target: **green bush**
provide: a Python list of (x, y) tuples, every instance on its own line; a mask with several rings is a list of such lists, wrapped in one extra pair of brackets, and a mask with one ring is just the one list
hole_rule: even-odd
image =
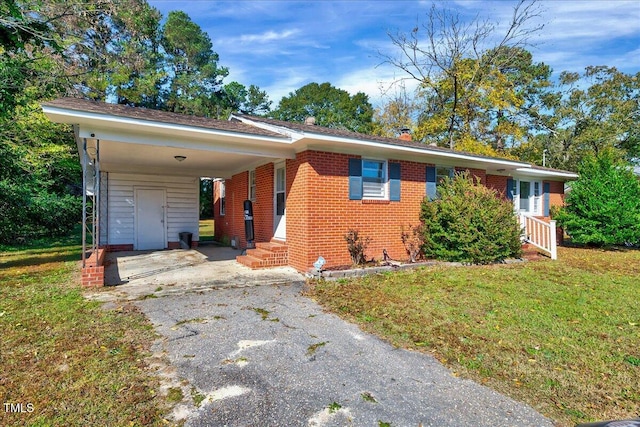
[(558, 210), (554, 217), (575, 243), (597, 246), (632, 244), (640, 244), (640, 183), (629, 167), (616, 161), (612, 152), (603, 152), (599, 156), (585, 159), (579, 168), (579, 178), (573, 182), (565, 200), (566, 206)]
[(59, 195), (40, 190), (24, 185), (12, 183), (7, 180), (0, 180), (0, 244), (7, 244), (24, 243), (36, 238), (47, 236), (51, 237), (65, 235), (81, 220), (81, 197), (65, 194)]
[(474, 182), (468, 173), (464, 172), (451, 179), (446, 178), (438, 188), (438, 198), (430, 201), (426, 199), (422, 202), (421, 217), (424, 233), (424, 243), (423, 250), (426, 257), (450, 261), (466, 262), (484, 264), (502, 260), (506, 258), (522, 256), (521, 230), (511, 202), (501, 199), (496, 191)]

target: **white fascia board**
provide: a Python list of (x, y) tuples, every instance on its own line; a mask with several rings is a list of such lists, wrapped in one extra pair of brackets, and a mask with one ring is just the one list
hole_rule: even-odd
[(570, 178), (575, 179), (579, 177), (576, 173), (555, 171), (542, 170), (529, 167), (530, 168), (518, 168), (515, 172), (524, 174), (532, 176), (542, 177), (559, 178)]
[(231, 114), (228, 120), (234, 119), (238, 120), (245, 124), (246, 124), (265, 130), (283, 135), (289, 138), (290, 142), (292, 143), (304, 137), (305, 136), (301, 133), (288, 128), (253, 120)]
[(185, 137), (181, 139), (172, 134), (153, 134), (128, 131), (123, 129), (113, 128), (106, 129), (93, 126), (94, 127), (85, 128), (80, 124), (79, 138), (96, 139), (105, 141), (109, 141), (156, 146), (198, 150), (214, 152), (249, 155), (273, 158), (295, 158), (295, 153), (293, 149), (289, 147), (274, 147), (263, 143), (262, 145), (256, 144), (254, 140), (249, 144), (238, 144), (233, 141), (219, 141), (207, 140), (200, 138), (196, 139)]
[(282, 138), (263, 136), (210, 129), (152, 121), (141, 120), (80, 111), (63, 109), (49, 106), (43, 106), (43, 111), (54, 122), (74, 124), (78, 130), (76, 136), (80, 143), (81, 138), (108, 140), (130, 143), (193, 149), (231, 153), (254, 155), (276, 158), (295, 158), (295, 153), (290, 146), (291, 141)]
[(82, 124), (83, 121), (86, 126), (91, 126), (91, 123), (116, 124), (128, 127), (152, 129), (164, 133), (172, 131), (179, 134), (190, 134), (194, 137), (210, 137), (212, 136), (234, 138), (242, 138), (288, 145), (293, 142), (289, 139), (221, 130), (177, 124), (131, 118), (83, 111), (73, 110), (43, 105), (42, 107), (43, 111), (52, 121), (60, 123), (77, 124)]
[[(513, 168), (530, 168), (530, 164), (503, 159), (497, 159), (477, 157), (460, 153), (450, 152), (446, 152), (435, 150), (426, 150), (415, 147), (389, 144), (371, 141), (356, 139), (342, 138), (318, 134), (313, 134), (313, 139), (342, 144), (349, 144), (349, 146), (368, 147), (378, 150), (396, 151), (404, 153), (418, 154), (439, 157), (444, 159), (448, 159), (470, 161), (480, 163), (486, 163)], [(299, 152), (304, 150), (296, 149)], [(305, 136), (311, 136), (305, 133)]]

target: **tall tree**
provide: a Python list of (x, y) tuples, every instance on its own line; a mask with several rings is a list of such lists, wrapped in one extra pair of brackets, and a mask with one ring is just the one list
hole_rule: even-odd
[(411, 133), (415, 133), (415, 122), (419, 112), (418, 105), (415, 98), (406, 89), (404, 85), (400, 84), (393, 87), (394, 91), (387, 95), (381, 106), (377, 107), (374, 112), (372, 134), (393, 138), (398, 136), (399, 132), (403, 129), (409, 129)]
[(547, 161), (547, 166), (575, 170), (584, 158), (597, 155), (604, 150), (612, 150), (621, 159), (631, 162), (638, 162), (640, 158), (640, 72), (635, 74), (625, 74), (613, 67), (601, 66), (588, 66), (583, 74), (568, 72), (561, 73), (557, 86), (542, 97), (545, 109), (540, 110), (536, 121), (537, 135), (526, 143), (512, 151), (526, 160), (538, 163), (542, 160), (544, 150)]
[(227, 68), (218, 66), (219, 56), (212, 49), (212, 44), (209, 37), (186, 13), (179, 11), (169, 12), (162, 34), (162, 43), (167, 55), (167, 61), (170, 71), (170, 83), (166, 98), (166, 106), (169, 111), (206, 116), (211, 114), (214, 109), (213, 95), (220, 90), (223, 78), (229, 74)]
[(230, 112), (239, 112), (243, 114), (258, 115), (266, 115), (270, 110), (272, 102), (265, 91), (260, 90), (256, 85), (250, 85), (248, 89), (243, 85), (235, 81), (224, 85), (219, 95), (220, 100), (218, 103), (224, 112), (224, 114), (218, 114), (219, 118), (223, 117), (227, 118)]
[[(420, 95), (424, 100), (424, 117), (435, 117), (425, 123), (420, 136), (441, 135), (437, 143), (454, 148), (458, 139), (483, 144), (468, 131), (480, 120), (491, 120), (485, 115), (477, 116), (472, 114), (474, 105), (497, 101), (496, 111), (505, 111), (500, 102), (514, 96), (509, 91), (508, 79), (499, 70), (508, 68), (516, 61), (519, 52), (516, 48), (526, 48), (531, 36), (541, 29), (542, 25), (531, 24), (540, 14), (535, 1), (520, 0), (514, 8), (512, 17), (504, 34), (496, 35), (497, 25), (490, 22), (476, 19), (465, 24), (457, 13), (433, 6), (422, 24), (418, 24), (408, 33), (389, 34), (392, 43), (400, 53), (396, 56), (383, 55), (384, 59), (405, 73), (407, 79), (416, 80), (419, 84)], [(489, 42), (497, 38), (497, 42), (493, 44)], [(508, 47), (514, 50), (504, 50)]]
[(303, 122), (306, 118), (311, 116), (315, 118), (318, 125), (364, 133), (371, 133), (372, 125), (373, 109), (366, 94), (359, 92), (352, 96), (346, 91), (335, 87), (326, 82), (321, 84), (315, 83), (310, 83), (282, 98), (277, 108), (271, 113), (272, 117), (281, 120)]
[(555, 217), (576, 243), (599, 246), (632, 244), (636, 245), (640, 244), (640, 183), (629, 166), (621, 162), (610, 147), (601, 149), (597, 156), (588, 153), (579, 166), (579, 178), (572, 184), (572, 188), (566, 199), (567, 205), (560, 210)]
[(146, 1), (134, 1), (118, 13), (114, 20), (117, 25), (117, 37), (114, 37), (110, 53), (115, 60), (110, 61), (110, 79), (111, 91), (116, 98), (118, 103), (149, 108), (158, 108), (162, 107), (161, 89), (167, 78), (167, 74), (164, 68), (164, 58), (161, 47), (161, 15), (159, 11), (149, 6)]

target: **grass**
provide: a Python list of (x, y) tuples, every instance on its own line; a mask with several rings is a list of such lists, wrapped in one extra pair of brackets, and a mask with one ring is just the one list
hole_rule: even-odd
[(316, 282), (309, 293), (327, 308), (398, 345), (431, 353), (452, 369), (455, 374), (470, 378), (529, 404), (562, 426), (598, 420), (636, 417), (640, 412), (640, 391), (637, 387), (640, 371), (640, 251), (559, 248), (559, 261), (546, 260), (521, 264), (450, 268), (436, 267), (407, 272), (384, 274), (337, 282)]
[(199, 237), (200, 241), (213, 241), (215, 233), (214, 220), (212, 219), (201, 219), (199, 222)]
[(318, 348), (319, 348), (326, 345), (327, 344), (326, 340), (325, 342), (319, 342), (308, 346), (306, 355), (310, 356), (314, 355)]
[(64, 241), (41, 241), (26, 247), (3, 247), (0, 256), (0, 333), (0, 403), (31, 404), (32, 412), (13, 413), (0, 409), (0, 426), (42, 426), (57, 425), (74, 426), (97, 425), (158, 426), (167, 424), (162, 419), (169, 407), (166, 399), (156, 395), (158, 384), (146, 371), (145, 358), (155, 336), (152, 327), (140, 312), (132, 305), (125, 305), (112, 310), (104, 310), (99, 303), (86, 301), (78, 284), (80, 248), (76, 235)]

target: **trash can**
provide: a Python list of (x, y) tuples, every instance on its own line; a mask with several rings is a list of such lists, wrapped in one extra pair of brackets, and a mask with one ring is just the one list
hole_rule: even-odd
[(180, 232), (179, 235), (179, 243), (181, 248), (184, 249), (190, 249), (191, 247), (193, 234), (190, 232)]

